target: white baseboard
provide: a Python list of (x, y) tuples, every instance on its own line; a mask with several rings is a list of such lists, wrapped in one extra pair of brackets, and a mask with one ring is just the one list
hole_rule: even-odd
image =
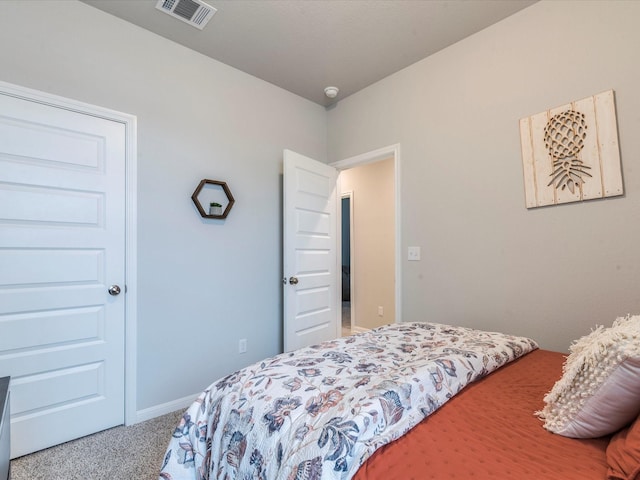
[(179, 410), (185, 410), (193, 403), (200, 393), (195, 394), (178, 399), (162, 404), (136, 411), (136, 415), (135, 423), (142, 422), (169, 413)]
[(370, 329), (362, 327), (354, 326), (351, 327), (351, 332), (354, 333), (363, 333), (369, 331), (370, 331)]

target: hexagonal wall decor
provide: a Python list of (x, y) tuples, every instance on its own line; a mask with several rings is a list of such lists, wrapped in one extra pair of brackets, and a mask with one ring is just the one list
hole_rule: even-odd
[[(230, 211), (235, 201), (233, 196), (229, 188), (225, 182), (207, 179), (202, 179), (191, 197), (202, 218), (225, 219)], [(203, 201), (210, 204), (212, 209), (219, 205), (221, 213), (212, 213), (213, 210), (205, 209), (202, 204)], [(226, 203), (222, 200), (222, 196), (226, 197)], [(219, 200), (215, 202), (211, 202), (212, 199)]]

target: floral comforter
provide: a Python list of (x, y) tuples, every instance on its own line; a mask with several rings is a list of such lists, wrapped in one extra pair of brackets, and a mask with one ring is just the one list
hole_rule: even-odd
[(210, 385), (184, 414), (171, 439), (159, 479), (290, 480), (349, 479), (376, 449), (400, 437), (471, 382), (536, 348), (536, 342), (527, 338), (431, 323), (401, 323), (279, 355), (249, 366)]

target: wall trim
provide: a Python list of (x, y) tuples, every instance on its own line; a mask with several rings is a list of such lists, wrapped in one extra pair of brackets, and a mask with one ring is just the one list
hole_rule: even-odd
[(174, 412), (180, 410), (186, 410), (201, 393), (197, 393), (192, 395), (187, 396), (168, 402), (144, 409), (140, 410), (136, 413), (136, 421), (133, 423), (138, 423), (155, 418), (159, 416)]
[(364, 333), (369, 331), (371, 330), (363, 327), (353, 326), (351, 327), (352, 334), (355, 333)]
[[(337, 169), (342, 170), (390, 158), (394, 158), (395, 196), (395, 319), (396, 323), (402, 322), (402, 299), (401, 294), (402, 266), (401, 217), (401, 152), (400, 143), (382, 147), (378, 149), (341, 160), (329, 164)], [(341, 209), (338, 209), (339, 215), (341, 215)], [(340, 218), (337, 224), (340, 225)]]
[(125, 303), (125, 365), (124, 380), (125, 384), (124, 413), (124, 419), (126, 426), (136, 422), (137, 382), (136, 374), (137, 368), (137, 185), (137, 117), (132, 115), (52, 94), (0, 81), (0, 90), (7, 95), (40, 103), (125, 124), (126, 150), (125, 166), (126, 170), (125, 195), (126, 208), (125, 231), (125, 284), (126, 288)]

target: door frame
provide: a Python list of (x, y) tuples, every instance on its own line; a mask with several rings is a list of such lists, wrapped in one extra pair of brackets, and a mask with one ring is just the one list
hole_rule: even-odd
[(137, 422), (136, 414), (137, 382), (136, 374), (137, 332), (137, 116), (120, 112), (56, 95), (0, 81), (0, 93), (17, 98), (121, 123), (125, 126), (125, 280), (125, 322), (124, 341), (125, 345), (124, 372), (124, 420), (126, 426)]
[[(401, 238), (401, 166), (400, 155), (401, 150), (399, 142), (397, 143), (328, 164), (334, 167), (339, 171), (391, 158), (394, 160), (395, 216), (395, 323), (401, 323), (402, 319), (401, 313), (402, 311), (401, 284), (402, 249)], [(341, 208), (337, 208), (337, 241), (341, 243)], [(342, 281), (341, 275), (338, 275), (338, 292), (341, 293)], [(337, 271), (341, 271), (341, 263), (338, 258), (337, 267)], [(338, 192), (340, 192), (340, 174), (338, 177)], [(341, 195), (337, 193), (336, 198), (341, 202)], [(338, 243), (338, 250), (342, 246)]]

